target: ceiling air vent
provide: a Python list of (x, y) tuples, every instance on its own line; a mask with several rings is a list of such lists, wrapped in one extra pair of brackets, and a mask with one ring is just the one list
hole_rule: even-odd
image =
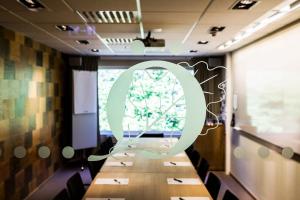
[(82, 11), (81, 14), (84, 19), (89, 23), (116, 24), (123, 24), (134, 23), (138, 23), (137, 16), (137, 12), (135, 11)]
[(107, 44), (114, 45), (124, 45), (129, 44), (133, 42), (133, 39), (131, 38), (105, 38), (105, 42), (106, 40)]

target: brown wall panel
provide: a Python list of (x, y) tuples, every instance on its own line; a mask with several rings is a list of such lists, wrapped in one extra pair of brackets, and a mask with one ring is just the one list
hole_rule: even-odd
[[(201, 157), (205, 158), (208, 162), (210, 165), (209, 171), (210, 170), (222, 171), (225, 170), (225, 129), (224, 125), (220, 125), (219, 127), (213, 130), (210, 130), (207, 135), (199, 135), (194, 144), (194, 148), (200, 153)], [(210, 126), (204, 126), (202, 133), (203, 134), (206, 132), (207, 128), (213, 128)]]

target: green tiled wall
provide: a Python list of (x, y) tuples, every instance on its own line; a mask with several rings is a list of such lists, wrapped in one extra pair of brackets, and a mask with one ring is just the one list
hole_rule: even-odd
[[(60, 152), (58, 146), (58, 139), (61, 132), (61, 123), (62, 109), (61, 105), (62, 97), (62, 83), (63, 61), (59, 52), (35, 41), (21, 34), (6, 29), (0, 26), (0, 199), (6, 200), (15, 199), (23, 199), (55, 171), (60, 164)], [(50, 157), (43, 159), (38, 157), (38, 148), (45, 145), (50, 148), (51, 152)], [(21, 145), (25, 147), (27, 152), (26, 156), (21, 159), (14, 157), (14, 148)]]

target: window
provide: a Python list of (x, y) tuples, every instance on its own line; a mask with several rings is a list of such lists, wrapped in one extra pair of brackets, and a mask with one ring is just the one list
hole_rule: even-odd
[[(184, 126), (185, 112), (185, 101), (182, 88), (179, 82), (171, 72), (163, 69), (148, 69), (146, 70), (138, 70), (133, 73), (132, 82), (129, 87), (129, 91), (126, 98), (126, 105), (125, 114), (123, 120), (123, 129), (125, 132), (129, 131), (133, 133), (142, 131), (153, 132), (177, 132), (182, 130)], [(109, 92), (114, 83), (125, 70), (123, 69), (99, 69), (98, 71), (99, 117), (100, 131), (106, 133), (111, 131), (107, 120), (106, 105)]]

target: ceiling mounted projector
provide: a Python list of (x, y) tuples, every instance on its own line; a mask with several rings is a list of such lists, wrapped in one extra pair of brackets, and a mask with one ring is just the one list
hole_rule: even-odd
[(149, 31), (146, 37), (147, 38), (141, 39), (143, 38), (137, 38), (134, 40), (138, 40), (142, 41), (145, 47), (165, 47), (165, 40), (163, 39), (156, 39), (152, 37), (151, 39), (151, 31)]

